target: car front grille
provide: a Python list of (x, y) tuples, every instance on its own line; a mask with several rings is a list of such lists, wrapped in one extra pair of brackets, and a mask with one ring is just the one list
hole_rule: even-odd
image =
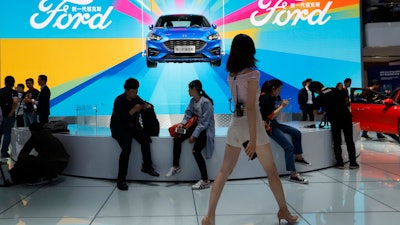
[(206, 44), (207, 43), (201, 40), (171, 40), (165, 42), (164, 45), (169, 51), (174, 51), (174, 46), (195, 46), (196, 50), (196, 52), (202, 50), (205, 46)]
[(167, 54), (165, 57), (165, 59), (171, 59), (169, 60), (178, 59), (189, 59), (186, 61), (192, 61), (192, 59), (195, 59), (208, 58), (206, 57), (202, 54), (191, 54), (187, 53), (189, 54)]

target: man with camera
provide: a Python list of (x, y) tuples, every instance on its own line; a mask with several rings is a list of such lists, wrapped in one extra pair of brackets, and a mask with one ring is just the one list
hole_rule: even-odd
[(334, 151), (337, 163), (336, 164), (336, 168), (340, 169), (344, 169), (344, 164), (342, 156), (342, 151), (341, 147), (342, 141), (341, 134), (343, 130), (343, 132), (346, 144), (350, 162), (349, 169), (355, 169), (360, 168), (356, 161), (356, 154), (355, 145), (353, 139), (353, 131), (352, 116), (347, 103), (347, 94), (343, 91), (341, 91), (335, 88), (325, 88), (322, 83), (316, 81), (310, 82), (309, 88), (312, 92), (319, 93), (314, 103), (314, 115), (321, 115), (326, 112), (327, 119), (331, 125), (331, 130), (333, 139)]
[(37, 108), (36, 102), (35, 99), (37, 100), (40, 92), (35, 88), (34, 87), (34, 80), (33, 78), (29, 78), (25, 80), (28, 89), (26, 93), (24, 100), (23, 98), (23, 103), (25, 103), (24, 114), (24, 126), (27, 127), (33, 123), (35, 123), (38, 121), (36, 112)]

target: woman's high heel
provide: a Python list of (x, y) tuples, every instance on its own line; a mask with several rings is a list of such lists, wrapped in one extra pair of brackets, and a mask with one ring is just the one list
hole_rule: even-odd
[(281, 211), (279, 211), (277, 215), (278, 219), (278, 221), (279, 225), (281, 225), (281, 221), (282, 219), (287, 221), (288, 223), (292, 224), (297, 222), (298, 218), (298, 216), (296, 215), (291, 215), (289, 211), (285, 212), (285, 213)]

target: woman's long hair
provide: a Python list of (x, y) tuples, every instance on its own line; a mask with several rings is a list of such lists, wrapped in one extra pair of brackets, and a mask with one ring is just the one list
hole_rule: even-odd
[(255, 54), (256, 52), (255, 45), (251, 37), (245, 34), (239, 34), (234, 37), (232, 43), (230, 53), (226, 66), (227, 71), (231, 73), (238, 73), (246, 68), (252, 68), (256, 67), (256, 63)]
[(190, 88), (194, 88), (199, 92), (200, 96), (203, 96), (210, 100), (210, 102), (214, 105), (212, 98), (209, 97), (204, 90), (203, 90), (201, 81), (199, 80), (194, 80), (190, 82), (188, 86)]
[(271, 79), (273, 80), (268, 80), (264, 82), (261, 88), (261, 92), (264, 93), (272, 94), (272, 88), (275, 87), (273, 88), (278, 88), (283, 85), (282, 81), (281, 81), (277, 79)]

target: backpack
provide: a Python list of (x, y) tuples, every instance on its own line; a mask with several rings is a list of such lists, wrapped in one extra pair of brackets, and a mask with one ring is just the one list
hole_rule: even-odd
[(13, 103), (13, 92), (12, 88), (5, 87), (1, 89), (0, 90), (0, 106), (2, 111), (2, 115), (8, 115), (11, 111), (11, 110)]
[(43, 128), (51, 130), (52, 133), (60, 133), (64, 132), (65, 133), (69, 133), (68, 124), (69, 123), (63, 120), (57, 120), (55, 121), (51, 121), (43, 125)]
[(160, 125), (154, 110), (154, 106), (152, 104), (148, 103), (148, 104), (152, 106), (146, 109), (142, 109), (139, 116), (141, 117), (143, 129), (148, 135), (153, 136), (158, 136), (160, 131)]

